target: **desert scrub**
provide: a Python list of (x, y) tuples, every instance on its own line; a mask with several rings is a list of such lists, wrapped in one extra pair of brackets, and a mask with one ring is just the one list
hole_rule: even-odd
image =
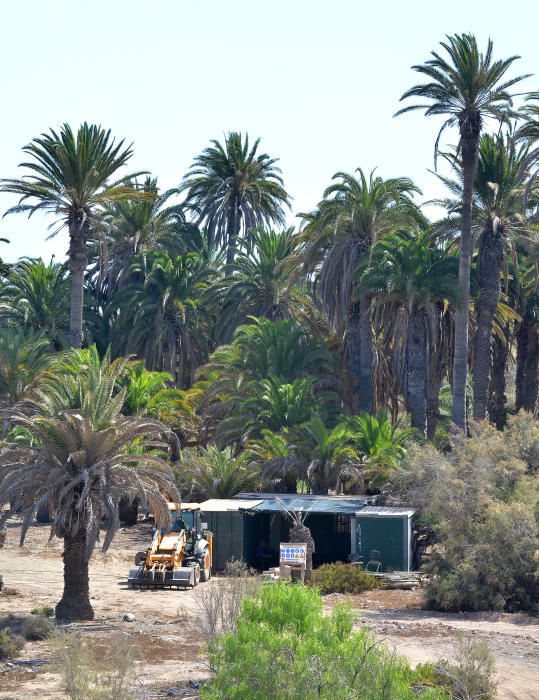
[(24, 640), (17, 635), (13, 635), (8, 628), (0, 630), (0, 661), (16, 657), (22, 649), (24, 645)]
[(37, 641), (46, 639), (51, 636), (54, 630), (54, 626), (50, 619), (49, 619), (43, 615), (34, 615), (32, 614), (25, 618), (21, 627), (21, 635), (28, 641)]
[(91, 641), (76, 633), (57, 634), (54, 639), (57, 652), (56, 669), (62, 677), (67, 697), (71, 700), (134, 700), (147, 696), (143, 693), (142, 683), (137, 672), (137, 662), (127, 640), (123, 636), (109, 640), (106, 650), (94, 648)]
[(323, 616), (321, 595), (311, 587), (278, 583), (262, 585), (258, 595), (245, 600), (234, 631), (216, 638), (210, 648), (210, 663), (215, 672), (215, 679), (201, 691), (204, 699), (251, 700), (272, 700), (277, 697), (298, 700), (305, 698), (375, 700), (449, 700), (450, 696), (445, 689), (425, 686), (412, 670), (406, 660), (393, 654), (366, 628), (354, 631), (351, 611), (344, 605), (337, 605), (329, 616)]
[(379, 580), (374, 576), (353, 565), (341, 563), (325, 564), (313, 571), (310, 585), (319, 590), (321, 594), (338, 593), (358, 594), (364, 591), (376, 588), (380, 586)]

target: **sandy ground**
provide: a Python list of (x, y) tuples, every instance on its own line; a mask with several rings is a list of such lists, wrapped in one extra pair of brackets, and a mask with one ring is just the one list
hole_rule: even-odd
[[(149, 525), (142, 525), (120, 531), (107, 555), (95, 553), (90, 566), (91, 601), (95, 611), (94, 623), (77, 626), (83, 635), (89, 635), (96, 647), (116, 639), (126, 640), (141, 660), (139, 669), (148, 697), (197, 697), (195, 685), (210, 676), (200, 629), (199, 588), (192, 590), (137, 591), (126, 588), (126, 577), (135, 553), (146, 547), (149, 540)], [(408, 657), (412, 664), (451, 656), (456, 636), (469, 635), (487, 642), (495, 656), (499, 681), (499, 697), (515, 700), (536, 700), (539, 696), (539, 619), (528, 616), (490, 613), (474, 614), (444, 614), (421, 610), (422, 596), (421, 591), (399, 591), (377, 590), (357, 596), (326, 596), (326, 608), (331, 608), (337, 601), (346, 600), (356, 611), (359, 624), (367, 624), (398, 653)], [(0, 550), (0, 568), (5, 586), (20, 591), (16, 596), (0, 596), (0, 618), (10, 614), (27, 615), (34, 606), (54, 605), (60, 597), (63, 584), (61, 542), (48, 543), (48, 526), (31, 527), (24, 549), (18, 548), (18, 526), (10, 529), (5, 549)], [(0, 663), (0, 699), (48, 698), (55, 700), (66, 697), (62, 689), (62, 682), (53, 665), (54, 649), (49, 641), (27, 643), (20, 659), (40, 660), (46, 663), (11, 666)], [(122, 622), (124, 613), (133, 613), (136, 618), (133, 623)]]

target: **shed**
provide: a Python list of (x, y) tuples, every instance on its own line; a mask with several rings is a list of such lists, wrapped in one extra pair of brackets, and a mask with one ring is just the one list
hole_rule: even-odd
[(415, 511), (411, 509), (391, 507), (367, 506), (357, 511), (355, 515), (356, 535), (356, 549), (358, 557), (366, 564), (371, 557), (370, 553), (374, 550), (380, 551), (381, 571), (410, 571), (412, 567), (412, 521)]
[(265, 565), (273, 566), (278, 564), (279, 543), (288, 541), (291, 524), (285, 510), (292, 510), (308, 513), (306, 524), (311, 531), (315, 544), (313, 562), (315, 566), (328, 562), (341, 561), (348, 561), (355, 555), (356, 543), (355, 515), (358, 510), (371, 503), (375, 502), (375, 498), (366, 496), (335, 496), (259, 493), (242, 493), (232, 499), (253, 504), (251, 508), (245, 510), (245, 527), (251, 538), (243, 540), (253, 548), (248, 551), (244, 546), (244, 560), (255, 567), (254, 550), (260, 539), (264, 542), (268, 555)]
[(213, 568), (218, 571), (224, 569), (227, 561), (234, 559), (243, 560), (250, 564), (251, 553), (256, 547), (255, 534), (252, 527), (247, 527), (246, 518), (246, 511), (252, 511), (255, 506), (259, 504), (262, 500), (220, 499), (210, 499), (200, 504), (201, 520), (214, 535), (213, 550)]

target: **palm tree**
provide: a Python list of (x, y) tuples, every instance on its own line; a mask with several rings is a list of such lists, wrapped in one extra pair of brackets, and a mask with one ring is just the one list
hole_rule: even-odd
[(352, 444), (358, 454), (362, 456), (363, 474), (372, 487), (377, 487), (387, 479), (391, 470), (397, 468), (400, 462), (406, 453), (405, 444), (417, 432), (412, 428), (401, 429), (397, 423), (392, 423), (387, 414), (383, 412), (376, 416), (365, 414), (348, 418), (353, 433)]
[(339, 172), (334, 175), (335, 182), (326, 189), (323, 200), (313, 214), (303, 215), (305, 223), (302, 238), (305, 246), (303, 258), (306, 270), (316, 270), (318, 275), (318, 289), (331, 324), (339, 331), (346, 329), (346, 342), (348, 359), (353, 381), (353, 406), (356, 411), (371, 411), (373, 407), (373, 344), (370, 295), (363, 295), (356, 301), (354, 273), (359, 264), (367, 262), (372, 245), (379, 239), (399, 226), (424, 220), (410, 198), (420, 190), (407, 178), (394, 178), (385, 180), (371, 172), (368, 178), (359, 167), (355, 175)]
[[(533, 203), (534, 199), (529, 197), (537, 191), (537, 186), (533, 184), (528, 188), (530, 169), (534, 161), (528, 145), (517, 142), (511, 134), (503, 135), (482, 134), (479, 141), (478, 158), (473, 201), (474, 208), (472, 229), (479, 241), (477, 261), (477, 270), (479, 293), (475, 306), (476, 326), (473, 342), (473, 420), (485, 420), (487, 413), (489, 386), (492, 366), (493, 330), (496, 314), (501, 304), (501, 279), (504, 263), (511, 254), (515, 252), (519, 239), (525, 242), (532, 234), (526, 204)], [(458, 202), (462, 197), (463, 172), (460, 162), (452, 159), (458, 175), (458, 180), (443, 179), (458, 199), (445, 203), (452, 212), (458, 211)], [(528, 189), (528, 198), (524, 195)], [(459, 223), (457, 216), (455, 223)]]
[(409, 229), (398, 231), (385, 237), (374, 247), (370, 265), (362, 275), (357, 294), (368, 294), (378, 297), (378, 303), (386, 308), (387, 327), (386, 331), (392, 339), (396, 368), (411, 415), (411, 425), (425, 436), (427, 428), (428, 377), (429, 357), (435, 345), (434, 333), (437, 304), (446, 301), (455, 301), (457, 294), (458, 259), (436, 244), (430, 232), (419, 229)]
[[(96, 250), (94, 257), (101, 259), (99, 267), (104, 269), (99, 273), (109, 299), (123, 283), (135, 255), (142, 251), (155, 250), (170, 252), (169, 247), (174, 247), (174, 242), (178, 229), (186, 223), (183, 208), (180, 204), (170, 204), (170, 199), (178, 193), (178, 189), (171, 189), (160, 194), (156, 178), (148, 176), (141, 185), (136, 179), (132, 184), (134, 189), (145, 194), (145, 198), (115, 201), (105, 206), (100, 213), (100, 228), (94, 244)], [(181, 247), (181, 241), (177, 241), (176, 248)], [(177, 253), (186, 252), (178, 249)]]
[(2, 328), (0, 332), (0, 394), (3, 403), (14, 404), (23, 398), (38, 376), (47, 366), (49, 354), (49, 341), (44, 335), (26, 331), (21, 328)]
[(214, 443), (205, 448), (187, 448), (183, 450), (177, 468), (182, 485), (190, 488), (190, 492), (195, 492), (199, 498), (231, 498), (240, 492), (251, 491), (255, 490), (259, 482), (259, 476), (252, 464), (248, 464), (244, 454), (234, 456), (232, 448), (226, 447), (221, 451)]
[(300, 323), (316, 326), (319, 321), (307, 288), (296, 281), (297, 271), (291, 269), (292, 260), (301, 253), (299, 241), (291, 227), (280, 232), (258, 228), (250, 233), (249, 239), (240, 241), (235, 261), (232, 267), (233, 273), (224, 279), (221, 286), (223, 294), (223, 312), (220, 323), (231, 333), (240, 322), (246, 322), (248, 317), (265, 317), (272, 321), (288, 318), (293, 318)]
[[(122, 496), (132, 500), (137, 497), (144, 503), (149, 502), (158, 521), (165, 525), (169, 519), (166, 501), (162, 494), (178, 497), (168, 464), (149, 451), (157, 446), (164, 427), (154, 419), (126, 417), (121, 414), (125, 391), (117, 389), (117, 378), (122, 366), (120, 362), (100, 376), (80, 374), (68, 390), (63, 387), (64, 378), (56, 374), (56, 384), (49, 378), (49, 390), (56, 389), (55, 400), (16, 407), (5, 414), (13, 425), (25, 428), (38, 445), (19, 444), (5, 446), (0, 459), (3, 479), (0, 484), (0, 505), (10, 503), (10, 508), (4, 512), (0, 524), (19, 512), (23, 514), (22, 543), (35, 513), (43, 505), (48, 504), (52, 520), (52, 533), (64, 541), (64, 590), (62, 598), (56, 607), (56, 617), (64, 621), (93, 619), (93, 611), (89, 598), (88, 563), (101, 529), (105, 531), (103, 550), (108, 548), (119, 525), (118, 508)], [(72, 388), (83, 400), (75, 410), (66, 405), (63, 409), (59, 397), (70, 394)]]
[(398, 111), (397, 115), (414, 110), (424, 110), (426, 116), (443, 115), (445, 119), (435, 144), (435, 162), (441, 135), (446, 128), (458, 125), (459, 133), (458, 150), (462, 159), (463, 193), (461, 207), (461, 229), (459, 279), (459, 304), (456, 311), (453, 371), (453, 420), (458, 427), (466, 429), (465, 393), (468, 361), (468, 337), (470, 278), (472, 250), (472, 201), (477, 167), (479, 139), (486, 118), (492, 117), (497, 120), (507, 120), (512, 104), (512, 99), (508, 89), (526, 76), (521, 76), (502, 82), (503, 78), (517, 57), (494, 61), (492, 55), (493, 45), (490, 39), (484, 54), (479, 51), (475, 37), (470, 34), (449, 36), (441, 45), (447, 55), (447, 59), (433, 51), (432, 58), (424, 64), (413, 66), (413, 70), (427, 77), (430, 82), (414, 86), (402, 95), (401, 100), (420, 97), (427, 103), (410, 105)]
[(237, 132), (231, 132), (225, 136), (224, 146), (215, 139), (194, 161), (181, 189), (187, 192), (185, 205), (195, 211), (199, 225), (204, 225), (211, 243), (215, 242), (227, 248), (227, 266), (234, 262), (238, 240), (242, 236), (247, 237), (250, 231), (259, 225), (284, 224), (285, 220), (284, 207), (289, 207), (289, 197), (283, 186), (280, 170), (276, 165), (277, 160), (264, 153), (258, 154), (259, 138), (250, 149), (248, 135), (243, 136)]
[[(295, 380), (310, 377), (314, 382), (314, 390), (316, 394), (324, 390), (336, 388), (334, 360), (321, 338), (309, 336), (305, 328), (291, 319), (274, 322), (262, 318), (254, 320), (252, 325), (238, 327), (231, 345), (217, 347), (208, 361), (198, 372), (199, 380), (196, 386), (203, 394), (200, 408), (204, 424), (212, 427), (226, 418), (232, 417), (250, 396), (259, 402), (261, 389), (258, 382), (274, 377), (282, 384), (293, 384)], [(236, 415), (234, 425), (234, 440), (242, 431), (241, 419)]]
[(69, 284), (67, 273), (67, 264), (52, 261), (47, 265), (42, 259), (22, 258), (11, 267), (0, 290), (0, 324), (6, 326), (12, 325), (46, 335), (55, 349), (59, 349), (65, 345), (65, 339), (69, 326), (69, 306), (68, 302)]
[(71, 275), (71, 303), (70, 310), (69, 343), (71, 347), (80, 347), (83, 339), (82, 323), (83, 305), (83, 281), (87, 263), (87, 244), (97, 208), (115, 201), (131, 199), (145, 194), (136, 192), (125, 177), (120, 183), (110, 181), (132, 156), (132, 146), (124, 147), (124, 141), (115, 142), (110, 133), (99, 126), (84, 123), (75, 135), (68, 124), (64, 124), (59, 133), (50, 129), (22, 149), (31, 159), (21, 164), (27, 173), (22, 179), (5, 179), (0, 181), (0, 191), (20, 195), (19, 204), (9, 209), (7, 213), (25, 212), (30, 216), (37, 211), (49, 212), (58, 217), (52, 228), (52, 236), (67, 227), (69, 234), (69, 268)]
[(516, 137), (520, 139), (524, 139), (533, 144), (539, 141), (539, 92), (533, 92), (528, 94), (526, 98), (527, 103), (521, 110), (521, 115), (523, 119), (523, 123), (519, 127), (516, 133)]
[(193, 253), (172, 257), (165, 253), (150, 252), (136, 256), (131, 266), (128, 279), (123, 289), (114, 296), (109, 306), (108, 312), (115, 323), (115, 339), (114, 350), (118, 353), (134, 353), (145, 360), (147, 366), (153, 370), (167, 371), (172, 375), (177, 386), (190, 385), (195, 370), (206, 357), (206, 349), (208, 308), (206, 302), (206, 293), (213, 276), (213, 271), (199, 254)]
[(522, 272), (520, 292), (518, 302), (518, 309), (522, 319), (516, 331), (516, 398), (515, 407), (516, 411), (523, 410), (536, 414), (539, 386), (539, 302), (537, 262), (524, 259), (521, 263)]
[(346, 478), (360, 478), (361, 457), (357, 453), (352, 444), (354, 432), (346, 421), (339, 422), (334, 428), (330, 429), (319, 415), (316, 415), (298, 429), (296, 441), (298, 454), (307, 465), (306, 472), (311, 492), (317, 494), (327, 494), (330, 489), (341, 490), (342, 481)]

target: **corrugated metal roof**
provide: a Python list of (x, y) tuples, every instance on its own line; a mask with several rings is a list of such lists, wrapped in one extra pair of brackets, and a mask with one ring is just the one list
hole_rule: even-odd
[(356, 515), (359, 517), (365, 516), (374, 517), (411, 517), (415, 514), (415, 509), (410, 509), (398, 507), (368, 506), (364, 506), (366, 507), (359, 509)]
[(244, 510), (252, 510), (263, 501), (261, 500), (257, 500), (223, 499), (210, 499), (200, 504), (200, 510), (204, 512), (226, 512)]
[(298, 512), (305, 512), (323, 514), (340, 514), (353, 516), (357, 511), (365, 506), (366, 501), (356, 498), (341, 498), (323, 497), (311, 498), (307, 496), (289, 495), (283, 496), (265, 498), (253, 509), (257, 512), (282, 512), (286, 509), (294, 510)]

